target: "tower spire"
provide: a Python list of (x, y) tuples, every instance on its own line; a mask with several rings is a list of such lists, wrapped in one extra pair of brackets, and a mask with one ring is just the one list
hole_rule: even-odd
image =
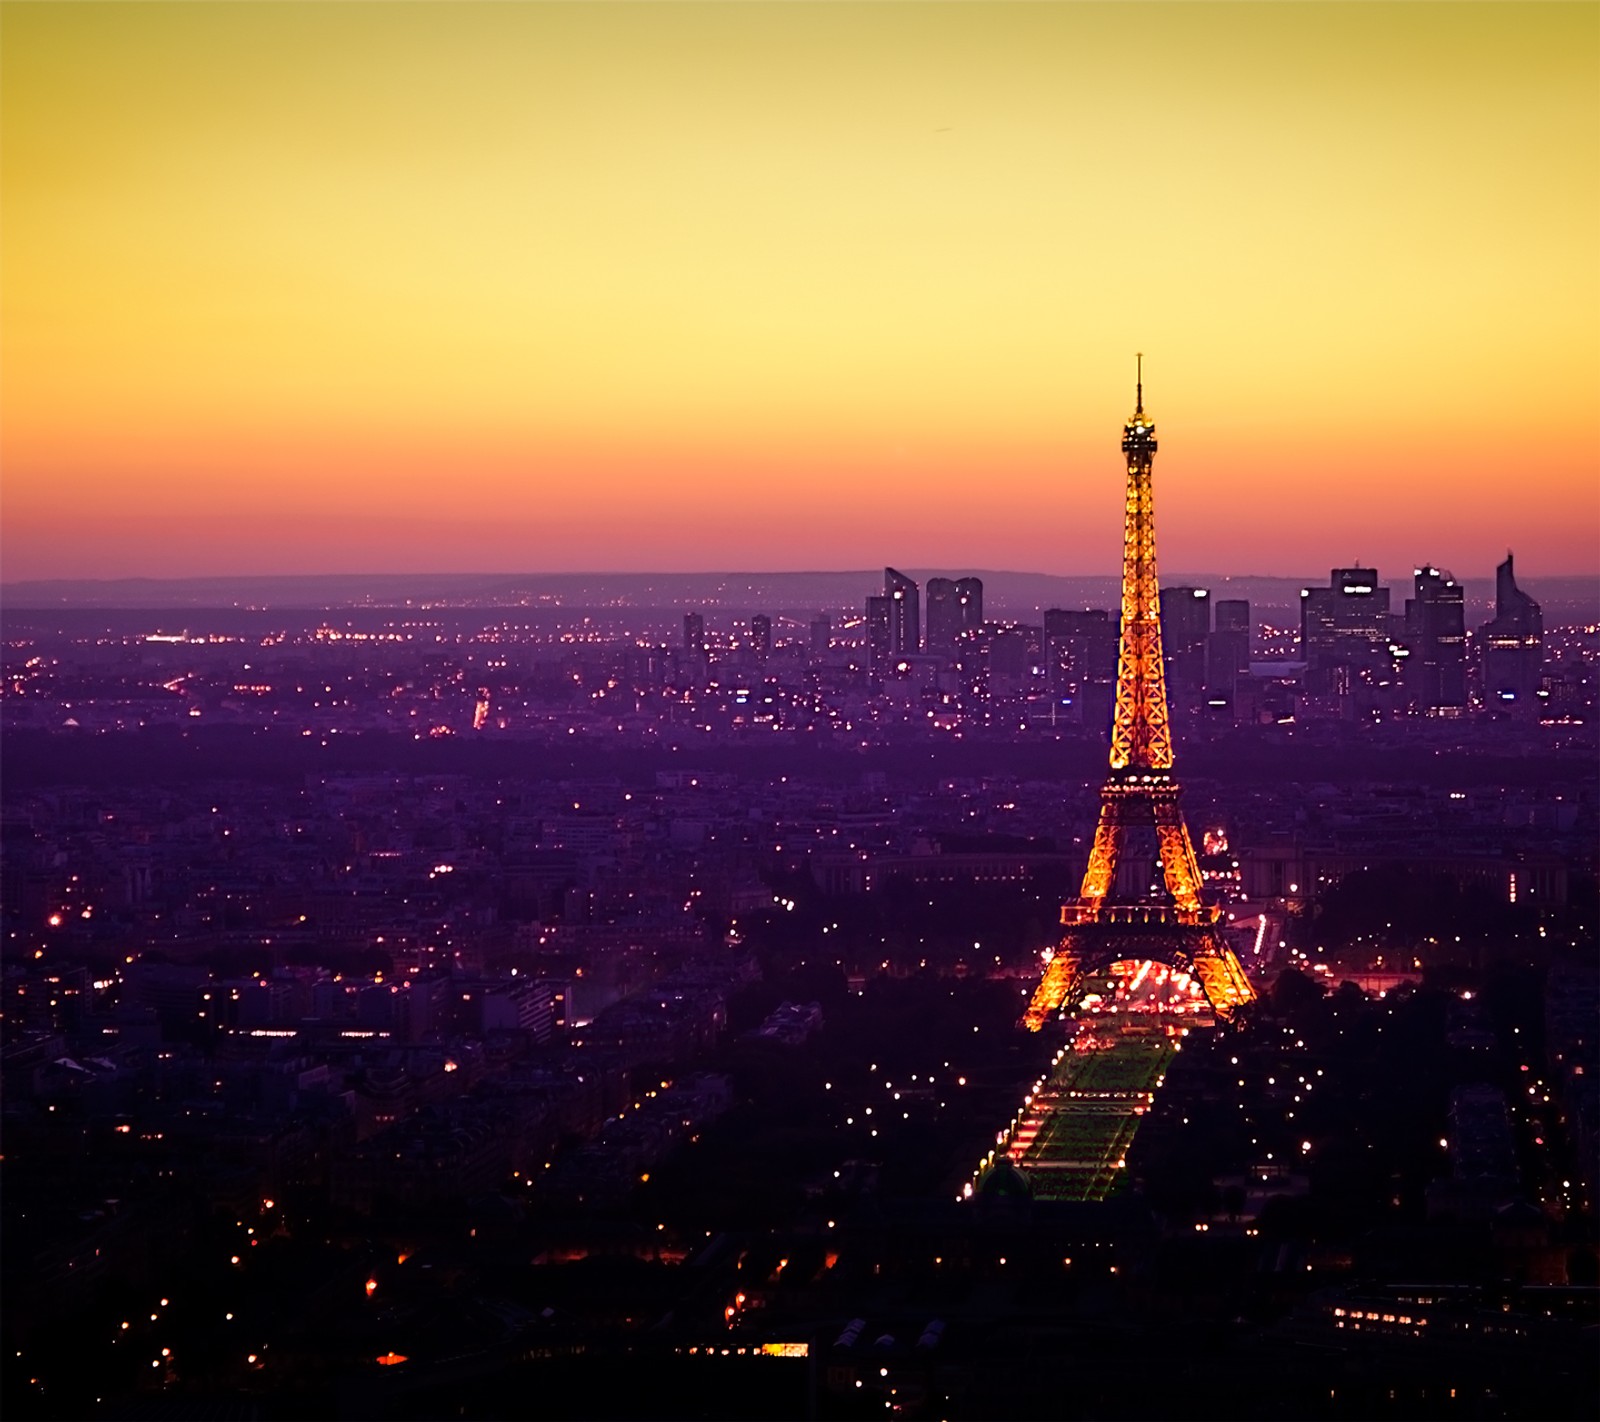
[(1142, 353), (1136, 353), (1137, 368), (1136, 385), (1136, 414), (1142, 414)]

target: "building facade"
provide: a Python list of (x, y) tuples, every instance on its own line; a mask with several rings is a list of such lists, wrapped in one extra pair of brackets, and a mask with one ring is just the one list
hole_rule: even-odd
[(935, 578), (929, 580), (927, 588), (926, 648), (931, 653), (953, 654), (958, 640), (963, 633), (975, 631), (983, 622), (983, 586), (980, 578), (966, 577), (961, 579)]
[(1496, 568), (1496, 616), (1478, 630), (1484, 700), (1489, 706), (1510, 709), (1535, 708), (1543, 672), (1543, 624), (1541, 604), (1516, 586), (1512, 556), (1509, 550), (1506, 560)]
[(912, 579), (892, 568), (884, 569), (884, 595), (890, 606), (890, 651), (892, 656), (915, 655), (921, 651), (921, 613), (919, 585)]

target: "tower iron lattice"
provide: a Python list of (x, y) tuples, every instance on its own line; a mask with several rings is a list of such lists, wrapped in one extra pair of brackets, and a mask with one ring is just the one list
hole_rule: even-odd
[[(1196, 977), (1214, 1010), (1226, 1020), (1255, 995), (1238, 958), (1218, 928), (1219, 911), (1202, 900), (1200, 868), (1179, 805), (1181, 790), (1174, 778), (1172, 736), (1165, 686), (1156, 555), (1152, 468), (1157, 446), (1154, 423), (1143, 410), (1140, 356), (1135, 411), (1124, 426), (1122, 444), (1127, 470), (1119, 661), (1108, 775), (1101, 792), (1101, 809), (1079, 897), (1062, 906), (1063, 936), (1023, 1019), (1035, 1031), (1052, 1015), (1070, 1004), (1088, 975), (1126, 958), (1165, 961)], [(1165, 891), (1158, 897), (1118, 897), (1118, 871), (1132, 830), (1153, 830)]]

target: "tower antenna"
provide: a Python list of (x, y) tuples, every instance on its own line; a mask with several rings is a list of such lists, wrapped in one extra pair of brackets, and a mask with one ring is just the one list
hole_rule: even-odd
[(1142, 353), (1136, 353), (1137, 368), (1136, 389), (1136, 414), (1142, 414)]

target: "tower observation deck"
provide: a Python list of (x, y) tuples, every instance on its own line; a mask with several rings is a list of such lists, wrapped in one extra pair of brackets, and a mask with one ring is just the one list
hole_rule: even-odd
[[(1217, 926), (1218, 910), (1202, 901), (1200, 871), (1179, 805), (1181, 790), (1173, 775), (1173, 745), (1165, 687), (1158, 586), (1152, 469), (1157, 446), (1154, 422), (1143, 409), (1141, 355), (1135, 409), (1122, 431), (1126, 477), (1120, 649), (1108, 773), (1101, 792), (1101, 809), (1079, 897), (1062, 907), (1063, 936), (1023, 1019), (1035, 1031), (1052, 1015), (1071, 1005), (1086, 976), (1125, 959), (1162, 961), (1197, 978), (1216, 1014), (1226, 1020), (1255, 995), (1238, 959)], [(1140, 838), (1153, 842), (1160, 881), (1138, 873), (1129, 843)]]

